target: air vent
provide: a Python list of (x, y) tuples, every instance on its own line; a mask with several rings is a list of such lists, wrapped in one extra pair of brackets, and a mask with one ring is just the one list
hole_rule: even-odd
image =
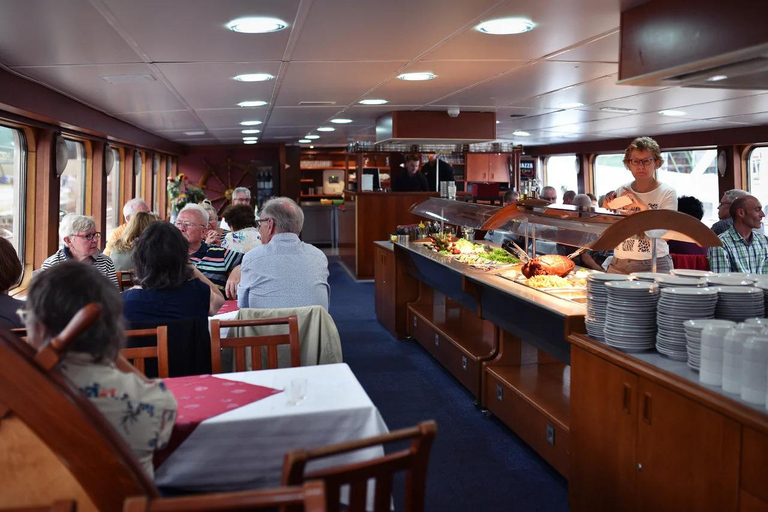
[(337, 101), (302, 101), (298, 103), (301, 106), (331, 106), (336, 105)]
[(107, 75), (100, 77), (109, 83), (114, 84), (134, 84), (152, 82), (156, 80), (155, 76), (148, 74), (129, 74), (125, 75)]

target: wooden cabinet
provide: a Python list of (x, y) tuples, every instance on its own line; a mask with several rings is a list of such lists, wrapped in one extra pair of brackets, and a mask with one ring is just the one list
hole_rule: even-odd
[(375, 307), (377, 318), (382, 325), (391, 333), (395, 333), (396, 329), (395, 318), (395, 264), (393, 251), (377, 245), (375, 249), (374, 275), (375, 285)]
[(508, 165), (510, 154), (468, 153), (466, 159), (466, 182), (495, 182), (508, 183), (510, 179), (509, 167)]
[(669, 510), (734, 511), (738, 505), (740, 442), (740, 425), (735, 421), (676, 392), (621, 368), (584, 350), (574, 347), (572, 351), (571, 434), (571, 462), (569, 486), (572, 511), (620, 510), (653, 511)]
[(317, 200), (327, 198), (339, 198), (343, 196), (342, 192), (335, 194), (324, 194), (324, 171), (331, 171), (332, 179), (339, 183), (342, 191), (346, 186), (346, 177), (349, 158), (345, 151), (340, 149), (327, 149), (329, 150), (302, 151), (300, 158), (300, 198), (307, 200)]

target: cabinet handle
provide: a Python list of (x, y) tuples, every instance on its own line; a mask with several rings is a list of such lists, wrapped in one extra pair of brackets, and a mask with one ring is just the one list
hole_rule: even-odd
[(651, 394), (646, 392), (643, 399), (643, 419), (648, 425), (652, 424), (651, 412), (652, 406), (652, 398)]
[(629, 416), (631, 413), (631, 407), (632, 387), (628, 384), (624, 383), (623, 388), (623, 402), (622, 404), (624, 412), (626, 412)]

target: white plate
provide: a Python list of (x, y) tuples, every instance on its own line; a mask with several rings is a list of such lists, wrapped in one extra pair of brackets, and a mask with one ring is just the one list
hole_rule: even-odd
[(618, 274), (596, 273), (590, 274), (587, 278), (587, 282), (610, 282), (629, 281), (630, 277), (626, 275)]
[(669, 287), (662, 289), (661, 294), (664, 297), (673, 296), (690, 297), (694, 296), (698, 297), (713, 296), (718, 296), (718, 288), (700, 287)]
[(630, 276), (640, 280), (647, 281), (654, 281), (658, 277), (669, 277), (669, 274), (662, 273), (644, 272), (635, 272), (630, 274)]
[(691, 277), (698, 278), (705, 277), (716, 276), (717, 274), (708, 271), (689, 269), (672, 269), (670, 272), (672, 275), (686, 277)]
[(715, 289), (717, 290), (719, 295), (724, 295), (726, 296), (731, 295), (735, 296), (756, 295), (763, 295), (763, 290), (759, 288), (743, 286), (716, 286)]
[(721, 327), (735, 327), (736, 323), (725, 320), (717, 319), (692, 319), (683, 323), (686, 328), (693, 328), (699, 330), (711, 325)]
[(752, 286), (755, 281), (751, 279), (747, 279), (739, 277), (716, 276), (714, 277), (709, 277), (705, 278), (710, 286)]

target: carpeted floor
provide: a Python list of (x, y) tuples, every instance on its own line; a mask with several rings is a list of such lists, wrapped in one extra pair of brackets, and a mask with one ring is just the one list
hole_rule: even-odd
[[(567, 482), (550, 466), (503, 424), (495, 418), (486, 418), (473, 406), (473, 397), (425, 351), (415, 342), (395, 340), (376, 320), (374, 304), (374, 283), (355, 283), (336, 258), (330, 258), (331, 312), (340, 332), (345, 360), (380, 411), (390, 430), (414, 425), (421, 420), (434, 419), (438, 425), (438, 434), (431, 453), (425, 510), (442, 512), (457, 511), (485, 512), (522, 511), (567, 511)], [(402, 481), (394, 492), (396, 507), (403, 492)]]

